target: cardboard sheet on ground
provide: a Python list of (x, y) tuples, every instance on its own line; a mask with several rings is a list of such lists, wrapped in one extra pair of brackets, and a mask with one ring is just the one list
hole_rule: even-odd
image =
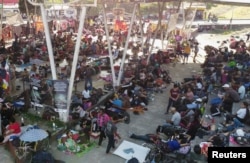
[(120, 145), (114, 152), (113, 154), (114, 154), (123, 158), (127, 160), (132, 159), (130, 158), (134, 157), (138, 159), (140, 163), (144, 162), (145, 159), (150, 150), (150, 149), (134, 143), (127, 141), (124, 140)]

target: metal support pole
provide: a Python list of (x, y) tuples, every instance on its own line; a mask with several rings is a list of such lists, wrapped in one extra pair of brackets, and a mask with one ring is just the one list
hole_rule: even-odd
[(115, 72), (114, 68), (113, 59), (112, 53), (110, 40), (109, 37), (109, 33), (108, 28), (106, 15), (105, 4), (103, 4), (103, 14), (105, 30), (107, 43), (108, 43), (108, 49), (110, 62), (112, 77), (113, 87), (114, 89), (117, 84)]
[(50, 33), (47, 20), (44, 6), (43, 4), (39, 4), (40, 6), (42, 17), (44, 27), (45, 35), (48, 51), (49, 58), (50, 62), (51, 71), (52, 75), (52, 79), (55, 80), (57, 79), (55, 64), (54, 59), (53, 50), (51, 40)]
[(139, 23), (141, 30), (141, 40), (142, 46), (141, 44), (143, 50), (144, 48), (144, 33), (143, 29), (142, 18), (140, 8), (140, 4), (138, 4), (138, 11), (139, 19)]
[(76, 43), (75, 48), (73, 60), (72, 65), (71, 74), (69, 82), (68, 94), (67, 101), (67, 112), (59, 112), (60, 117), (62, 121), (67, 122), (68, 120), (69, 111), (71, 100), (72, 93), (73, 89), (75, 76), (77, 65), (78, 58), (80, 49), (82, 33), (83, 29), (84, 23), (86, 12), (86, 7), (82, 7), (81, 11), (80, 20), (78, 31)]
[(131, 20), (129, 28), (126, 42), (125, 47), (123, 53), (122, 59), (121, 61), (120, 68), (118, 76), (117, 85), (118, 86), (120, 85), (122, 76), (123, 76), (123, 72), (124, 64), (127, 52), (129, 40), (130, 40), (130, 37), (133, 25), (135, 17), (135, 15), (137, 7), (137, 5), (139, 4), (135, 3), (133, 11), (132, 20)]
[[(1, 6), (1, 21), (0, 26), (1, 24), (0, 31), (0, 35), (1, 33), (0, 38), (1, 39), (3, 39), (2, 35), (3, 37), (3, 31), (2, 33), (3, 29), (2, 30), (3, 22), (3, 6), (4, 8), (3, 4), (3, 0), (0, 2), (2, 3)], [(4, 39), (4, 41), (5, 41), (5, 40)]]

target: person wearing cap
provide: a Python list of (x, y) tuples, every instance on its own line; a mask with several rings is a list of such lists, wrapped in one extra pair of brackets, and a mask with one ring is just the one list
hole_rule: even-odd
[(222, 105), (224, 110), (230, 113), (232, 113), (233, 105), (234, 102), (238, 102), (240, 101), (240, 97), (238, 93), (238, 92), (231, 88), (229, 84), (225, 84), (222, 86), (225, 91), (225, 94), (223, 98), (223, 103)]

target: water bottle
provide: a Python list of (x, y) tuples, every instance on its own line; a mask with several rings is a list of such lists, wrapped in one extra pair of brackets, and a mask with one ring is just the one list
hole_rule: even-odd
[(25, 118), (21, 117), (21, 126), (24, 126), (24, 119)]
[(56, 126), (54, 122), (53, 121), (52, 127), (53, 125), (53, 130), (57, 129), (56, 128)]

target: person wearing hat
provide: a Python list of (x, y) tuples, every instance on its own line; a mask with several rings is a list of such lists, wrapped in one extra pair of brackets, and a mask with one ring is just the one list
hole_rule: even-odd
[(226, 111), (230, 113), (232, 113), (233, 105), (234, 101), (236, 103), (240, 101), (240, 97), (238, 93), (238, 92), (231, 88), (229, 84), (225, 84), (221, 87), (225, 90), (225, 94), (223, 98), (223, 102), (222, 106), (224, 111)]

